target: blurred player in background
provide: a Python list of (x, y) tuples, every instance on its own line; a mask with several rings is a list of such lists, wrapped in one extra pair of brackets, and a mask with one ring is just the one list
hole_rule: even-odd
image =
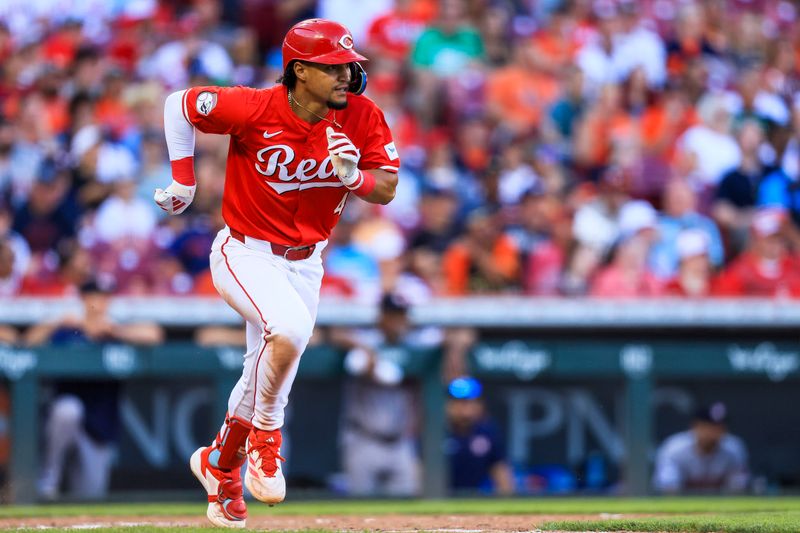
[(155, 202), (171, 215), (182, 213), (194, 199), (196, 186), (193, 163), (195, 131), (230, 135), (222, 212), (226, 225), (213, 242), (210, 259), (213, 282), (223, 299), (247, 321), (247, 345), (242, 376), (229, 397), (228, 414), (214, 442), (197, 450), (190, 459), (191, 469), (208, 493), (208, 520), (220, 527), (244, 527), (247, 514), (239, 468), (248, 460), (244, 483), (256, 499), (274, 505), (285, 498), (285, 482), (281, 468), (281, 433), (288, 396), (316, 318), (323, 269), (321, 253), (351, 194), (371, 203), (387, 204), (395, 195), (399, 157), (382, 112), (372, 101), (361, 95), (366, 86), (366, 75), (359, 62), (367, 59), (355, 51), (352, 35), (343, 25), (323, 19), (310, 19), (297, 24), (288, 31), (282, 46), (283, 74), (280, 84), (264, 90), (241, 87), (196, 87), (171, 94), (166, 100), (164, 117), (173, 181), (165, 190), (156, 189)]
[(341, 435), (342, 463), (346, 476), (348, 493), (363, 496), (372, 495), (413, 496), (419, 492), (419, 461), (415, 442), (418, 425), (416, 403), (417, 399), (412, 388), (404, 380), (404, 370), (413, 355), (412, 350), (435, 346), (441, 339), (441, 334), (428, 328), (412, 331), (408, 316), (408, 303), (396, 294), (385, 294), (381, 301), (377, 329), (357, 332), (333, 341), (349, 349), (345, 359), (345, 369), (349, 377), (346, 384), (343, 400), (343, 415)]
[(749, 486), (749, 472), (747, 450), (742, 440), (727, 431), (727, 409), (723, 403), (717, 402), (697, 409), (690, 429), (668, 437), (657, 450), (653, 486), (658, 492), (665, 493), (694, 492), (743, 492)]
[[(70, 498), (85, 499), (99, 499), (107, 497), (113, 458), (119, 431), (119, 401), (122, 384), (115, 380), (61, 380), (54, 384), (54, 395), (44, 427), (44, 453), (41, 477), (39, 481), (39, 496), (47, 501), (59, 499), (61, 486), (66, 481)], [(87, 345), (128, 344), (151, 346), (163, 342), (164, 330), (156, 323), (117, 323), (109, 315), (111, 296), (109, 291), (92, 281), (84, 284), (79, 288), (83, 311), (80, 316), (67, 315), (54, 321), (33, 326), (26, 333), (25, 339), (28, 346), (52, 345), (69, 346), (74, 352)]]
[(463, 492), (487, 491), (502, 495), (508, 495), (514, 493), (514, 479), (510, 466), (507, 461), (505, 445), (498, 428), (487, 416), (482, 396), (482, 384), (473, 377), (464, 376), (451, 380), (446, 391), (449, 397), (446, 408), (447, 424), (447, 436), (445, 446), (445, 452), (449, 459), (450, 467), (450, 485), (453, 490)]

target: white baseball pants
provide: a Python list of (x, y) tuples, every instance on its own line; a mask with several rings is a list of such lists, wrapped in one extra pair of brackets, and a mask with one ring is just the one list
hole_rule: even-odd
[[(302, 353), (306, 347), (311, 336), (317, 313), (323, 270), (321, 253), (328, 241), (319, 242), (311, 257), (303, 260), (290, 261), (274, 254), (266, 241), (245, 237), (245, 244), (234, 238), (227, 227), (219, 231), (211, 249), (210, 260), (212, 277), (215, 287), (224, 300), (245, 319), (247, 348), (244, 359), (242, 376), (232, 391), (228, 403), (228, 413), (251, 421), (258, 428), (268, 430), (280, 428), (284, 421), (284, 412)], [(270, 363), (272, 343), (267, 340), (269, 335), (281, 335), (290, 340), (297, 350), (298, 356), (285, 372), (278, 372)]]

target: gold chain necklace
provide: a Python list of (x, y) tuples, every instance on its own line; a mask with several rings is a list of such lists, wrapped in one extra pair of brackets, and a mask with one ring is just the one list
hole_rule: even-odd
[(336, 126), (341, 129), (343, 126), (336, 121), (336, 110), (333, 111), (333, 120), (329, 119), (326, 117), (322, 116), (300, 104), (294, 97), (291, 90), (287, 90), (288, 92), (288, 101), (290, 108), (295, 105), (304, 110), (310, 113), (320, 119), (328, 122)]

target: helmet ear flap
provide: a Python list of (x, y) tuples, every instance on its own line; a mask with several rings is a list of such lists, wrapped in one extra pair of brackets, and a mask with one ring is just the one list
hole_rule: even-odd
[(348, 64), (351, 76), (351, 81), (348, 87), (348, 91), (357, 95), (361, 94), (366, 90), (368, 78), (366, 72), (359, 62), (352, 62)]

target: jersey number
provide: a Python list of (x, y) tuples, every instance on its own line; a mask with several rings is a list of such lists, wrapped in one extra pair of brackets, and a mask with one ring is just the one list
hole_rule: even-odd
[(337, 206), (334, 211), (334, 214), (339, 215), (342, 213), (349, 195), (349, 191), (345, 192), (341, 200)]

